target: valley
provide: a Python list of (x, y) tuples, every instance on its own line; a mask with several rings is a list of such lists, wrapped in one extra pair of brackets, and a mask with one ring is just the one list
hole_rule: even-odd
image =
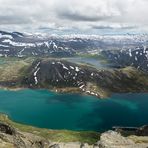
[[(148, 142), (146, 125), (143, 131), (146, 135), (138, 135), (139, 130), (138, 128), (148, 123), (147, 116), (148, 70), (148, 60), (147, 35), (117, 35), (103, 36), (99, 35), (95, 36), (79, 35), (68, 36), (38, 35), (27, 34), (16, 32), (6, 32), (0, 31), (0, 113), (1, 111), (0, 120), (0, 143), (7, 147), (12, 147), (17, 143), (20, 147), (31, 146), (42, 148), (47, 146), (53, 148), (69, 147), (100, 148), (100, 147), (111, 148), (106, 146), (110, 141), (117, 146), (127, 144), (135, 148), (141, 146), (146, 147)], [(131, 132), (118, 129), (112, 129), (114, 126), (135, 127), (138, 131)], [(117, 138), (119, 142), (113, 141)], [(108, 137), (111, 137), (108, 141)]]
[(0, 148), (148, 148), (148, 18), (146, 14), (148, 14), (148, 0), (0, 0)]

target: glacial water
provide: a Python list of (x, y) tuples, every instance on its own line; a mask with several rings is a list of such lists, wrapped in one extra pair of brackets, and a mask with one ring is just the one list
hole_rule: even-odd
[(89, 57), (73, 57), (71, 58), (66, 58), (67, 61), (78, 64), (85, 64), (93, 67), (97, 69), (101, 69), (99, 68), (104, 69), (114, 66), (106, 63), (103, 64), (101, 61), (101, 60)]
[(113, 128), (111, 126), (140, 126), (148, 123), (148, 94), (115, 94), (110, 98), (102, 100), (92, 96), (85, 96), (77, 94), (61, 94), (50, 92), (46, 90), (35, 90), (25, 89), (27, 90), (13, 91), (0, 90), (0, 112), (8, 114), (11, 119), (20, 123), (31, 125), (43, 128), (56, 129), (81, 130), (85, 130), (102, 131)]

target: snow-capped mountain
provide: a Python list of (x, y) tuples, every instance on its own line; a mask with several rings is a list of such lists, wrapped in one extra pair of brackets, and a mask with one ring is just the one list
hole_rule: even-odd
[(121, 67), (132, 66), (143, 71), (144, 71), (148, 72), (148, 48), (145, 47), (147, 46), (140, 46), (142, 47), (138, 47), (131, 49), (132, 48), (126, 49), (116, 50), (112, 50), (102, 51), (102, 54), (106, 56), (108, 60), (109, 59), (116, 67)]
[(148, 42), (148, 35), (128, 35), (130, 34), (122, 35), (70, 35), (55, 35), (29, 34), (16, 32), (12, 32), (12, 33), (8, 32), (0, 31), (0, 56), (13, 56), (17, 57), (36, 56), (58, 56), (62, 57), (67, 56), (73, 56), (77, 54), (78, 53), (82, 53), (96, 54), (100, 53), (100, 51), (117, 49), (115, 50), (130, 49), (135, 49), (136, 47), (147, 46)]

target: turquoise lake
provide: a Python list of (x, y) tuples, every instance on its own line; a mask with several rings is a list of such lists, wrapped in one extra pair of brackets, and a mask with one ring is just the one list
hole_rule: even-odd
[(148, 94), (115, 94), (110, 98), (102, 100), (92, 96), (84, 96), (76, 94), (59, 94), (47, 91), (48, 90), (35, 90), (25, 89), (27, 90), (13, 91), (0, 90), (0, 112), (8, 114), (10, 118), (17, 122), (35, 126), (43, 128), (56, 129), (81, 130), (85, 130), (102, 131), (113, 128), (111, 126), (140, 126), (148, 123)]

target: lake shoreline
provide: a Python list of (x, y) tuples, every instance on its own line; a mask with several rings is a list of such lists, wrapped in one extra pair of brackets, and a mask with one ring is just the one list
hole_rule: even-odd
[(105, 148), (112, 147), (120, 147), (121, 145), (127, 147), (125, 146), (132, 147), (141, 147), (145, 148), (147, 147), (148, 139), (148, 134), (147, 130), (148, 126), (145, 126), (139, 127), (133, 132), (125, 130), (126, 131), (119, 129), (106, 131), (102, 133), (87, 131), (80, 131), (56, 130), (42, 129), (31, 126), (20, 124), (11, 120), (8, 116), (4, 114), (0, 114), (0, 135), (2, 135), (0, 138), (0, 142), (2, 146), (9, 147), (16, 147), (14, 146), (23, 147), (32, 147), (32, 146), (36, 147), (40, 146), (41, 147), (72, 147), (79, 147), (77, 148), (83, 147), (92, 148), (107, 147)]
[(111, 94), (107, 96), (104, 96), (103, 98), (97, 95), (97, 97), (95, 94), (93, 95), (89, 93), (82, 92), (78, 87), (68, 87), (62, 88), (54, 87), (50, 89), (51, 88), (39, 88), (33, 87), (35, 88), (29, 87), (15, 87), (17, 86), (13, 87), (0, 86), (0, 89), (4, 90), (17, 91), (29, 89), (34, 90), (48, 90), (50, 92), (58, 93), (63, 94), (61, 93), (72, 94), (78, 94), (86, 96), (88, 95), (90, 96), (94, 96), (99, 99), (104, 99), (108, 97), (110, 97)]
[[(60, 140), (64, 142), (65, 140), (65, 142), (72, 141), (76, 139), (78, 140), (76, 141), (84, 142), (88, 142), (86, 143), (92, 144), (96, 142), (97, 142), (98, 138), (100, 134), (99, 132), (91, 131), (80, 131), (66, 130), (62, 129), (64, 130), (58, 130), (43, 128), (41, 128), (29, 125), (24, 124), (17, 122), (16, 122), (7, 115), (8, 114), (0, 113), (0, 122), (2, 122), (14, 127), (22, 131), (31, 133), (35, 134), (39, 136), (43, 136), (44, 138), (48, 138), (54, 142), (54, 141), (58, 141)], [(69, 139), (68, 137), (64, 137), (67, 139), (65, 139), (62, 137), (58, 137), (59, 133), (60, 134), (64, 136), (69, 136)], [(49, 136), (52, 135), (55, 134), (55, 136), (54, 137), (50, 136), (52, 137)], [(82, 134), (82, 137), (79, 137), (79, 134)], [(86, 135), (90, 136), (90, 135), (93, 137), (86, 137)]]
[[(121, 94), (113, 94), (111, 98), (103, 99), (97, 99), (96, 97), (84, 95), (76, 93), (73, 94), (69, 93), (57, 93), (50, 91), (46, 89), (38, 89), (40, 90), (32, 89), (24, 89), (20, 91), (20, 89), (16, 91), (11, 91), (2, 89), (0, 90), (1, 100), (0, 111), (9, 115), (14, 121), (25, 124), (39, 127), (43, 128), (56, 129), (63, 129), (83, 131), (93, 130), (94, 131), (102, 131), (110, 129), (114, 126), (140, 126), (148, 123), (148, 120), (142, 117), (147, 113), (144, 112), (146, 101), (147, 103), (147, 93), (142, 93), (135, 94), (131, 93)], [(125, 116), (125, 113), (128, 120), (123, 119), (122, 116)], [(113, 118), (114, 120), (108, 124), (110, 118)], [(134, 121), (137, 118), (139, 118), (139, 122)], [(62, 118), (59, 118), (59, 115), (62, 115)], [(61, 124), (57, 123), (61, 122)]]

